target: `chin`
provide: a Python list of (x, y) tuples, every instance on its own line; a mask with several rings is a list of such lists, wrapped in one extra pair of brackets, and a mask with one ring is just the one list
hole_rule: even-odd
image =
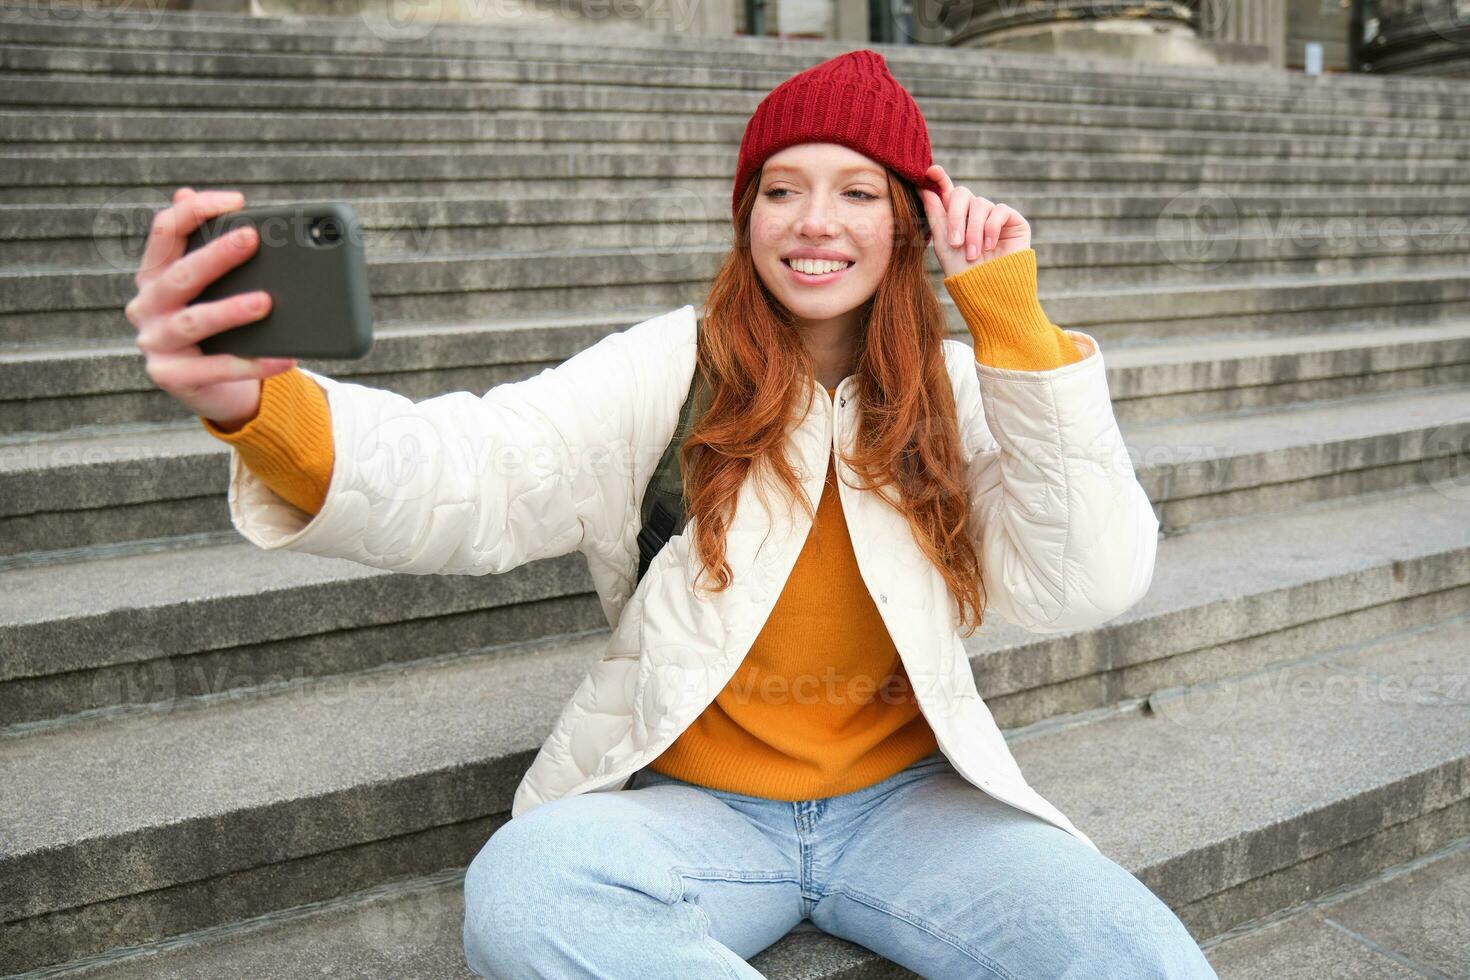
[(799, 300), (785, 303), (789, 311), (797, 317), (807, 320), (823, 320), (836, 318), (848, 313), (860, 305), (860, 301), (849, 301), (830, 299), (817, 302)]

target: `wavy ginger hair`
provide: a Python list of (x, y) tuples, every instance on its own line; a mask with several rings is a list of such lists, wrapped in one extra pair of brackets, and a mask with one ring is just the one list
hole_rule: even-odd
[[(925, 267), (927, 221), (914, 185), (885, 167), (894, 214), (894, 246), (888, 269), (866, 308), (856, 347), (854, 372), (860, 415), (854, 458), (842, 457), (862, 481), (857, 490), (892, 485), (917, 544), (942, 575), (959, 608), (961, 622), (971, 633), (981, 624), (984, 603), (979, 560), (966, 531), (968, 496), (953, 392), (941, 345), (948, 327)], [(705, 304), (696, 369), (704, 374), (707, 409), (679, 449), (687, 516), (694, 525), (693, 547), (722, 592), (734, 579), (725, 555), (725, 532), (734, 513), (739, 490), (753, 468), (766, 469), (814, 519), (814, 510), (782, 449), (787, 422), (811, 409), (811, 380), (816, 370), (787, 309), (768, 290), (751, 261), (748, 227), (761, 182), (759, 171), (747, 184), (734, 214), (735, 245), (726, 256)]]

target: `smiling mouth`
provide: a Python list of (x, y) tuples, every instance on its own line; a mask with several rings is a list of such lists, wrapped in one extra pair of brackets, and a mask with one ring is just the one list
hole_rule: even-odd
[(831, 269), (837, 262), (825, 260), (802, 260), (809, 268), (818, 267), (828, 271), (816, 272), (808, 272), (797, 269), (789, 258), (782, 258), (782, 262), (793, 274), (799, 281), (818, 282), (827, 281), (851, 269), (855, 265), (854, 261)]

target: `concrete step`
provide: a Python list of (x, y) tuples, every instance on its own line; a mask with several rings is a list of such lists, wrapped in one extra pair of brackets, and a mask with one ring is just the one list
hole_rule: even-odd
[(1420, 327), (1406, 322), (1385, 326), (1302, 333), (1282, 331), (1238, 337), (1189, 337), (1112, 345), (1105, 354), (1114, 415), (1122, 423), (1158, 422), (1187, 417), (1203, 418), (1316, 402), (1415, 390), (1464, 382), (1470, 374), (1470, 321), (1450, 320)]
[[(1315, 275), (1291, 277), (1264, 276), (1240, 282), (1224, 281), (1209, 285), (1157, 285), (1147, 290), (1123, 286), (1051, 293), (1039, 283), (1050, 280), (1068, 281), (1069, 270), (1059, 268), (1040, 275), (1038, 289), (1050, 319), (1057, 324), (1087, 332), (1112, 348), (1163, 341), (1268, 338), (1291, 334), (1337, 332), (1410, 323), (1420, 326), (1443, 324), (1470, 314), (1465, 278), (1410, 273), (1388, 277)], [(1195, 267), (1202, 276), (1209, 269), (1208, 262)]]
[(980, 693), (1003, 728), (1033, 725), (1143, 697), (1160, 688), (1218, 681), (1251, 670), (1289, 661), (1340, 644), (1458, 614), (1470, 607), (1470, 496), (1461, 484), (1323, 501), (1298, 507), (1295, 511), (1206, 524), (1161, 538), (1152, 589), (1136, 606), (1098, 629), (1052, 637), (1035, 636), (1002, 621), (991, 621), (967, 643)]
[[(358, 35), (405, 42), (416, 38), (410, 33), (393, 31), (393, 25), (343, 14), (308, 16), (280, 13), (269, 15), (223, 10), (200, 11), (178, 8), (152, 8), (128, 9), (126, 5), (64, 4), (52, 9), (50, 18), (38, 18), (36, 9), (22, 0), (5, 0), (1, 5), (10, 24), (56, 26), (74, 29), (84, 24), (98, 33), (119, 34), (124, 37), (167, 25), (169, 29), (199, 33), (210, 29), (248, 37), (254, 23), (262, 24), (261, 33), (283, 37), (293, 27), (313, 36), (329, 35), (334, 31), (350, 37)], [(590, 26), (586, 19), (539, 19), (545, 8), (530, 7), (519, 1), (489, 13), (492, 19), (473, 22), (447, 22), (433, 25), (437, 36), (477, 36), (486, 38), (539, 37), (546, 41), (579, 40), (586, 44), (589, 34), (604, 30), (625, 33), (622, 21)], [(492, 18), (513, 13), (518, 17), (536, 18), (527, 23)], [(649, 32), (644, 28), (626, 33), (646, 44)]]
[[(477, 980), (464, 963), (461, 934), (463, 911), (462, 868), (400, 881), (246, 921), (138, 947), (120, 955), (108, 953), (78, 959), (54, 975), (76, 980), (89, 977), (112, 980), (194, 980), (206, 976), (299, 977), (309, 975), (412, 978), (416, 980)], [(836, 944), (843, 941), (810, 932), (781, 941), (820, 938)]]
[[(246, 113), (134, 110), (77, 110), (39, 115), (19, 110), (0, 111), (0, 123), (12, 136), (6, 143), (7, 153), (54, 157), (127, 150), (136, 153), (253, 153), (265, 144), (276, 151), (317, 151), (324, 142), (361, 150), (391, 150), (409, 145), (449, 143), (471, 148), (500, 143), (583, 151), (595, 148), (639, 148), (651, 143), (696, 148), (704, 144), (738, 144), (749, 112), (711, 113), (693, 119), (651, 114), (645, 105), (625, 112), (558, 112), (473, 118), (435, 113), (377, 113), (368, 119), (343, 113)], [(986, 147), (1018, 153), (1091, 153), (1110, 156), (1124, 146), (1132, 156), (1315, 160), (1370, 159), (1415, 160), (1422, 163), (1451, 163), (1466, 158), (1470, 125), (1387, 120), (1388, 132), (1366, 131), (1361, 120), (1282, 113), (1193, 113), (1178, 111), (983, 100), (957, 104), (949, 100), (927, 115), (932, 142), (939, 148), (963, 145), (978, 125), (984, 127)], [(10, 67), (12, 48), (0, 47), (0, 72)], [(216, 56), (180, 52), (177, 57), (199, 57), (216, 70)], [(191, 120), (187, 129), (179, 130), (179, 115)], [(1318, 132), (1298, 132), (1301, 122)]]
[[(484, 391), (502, 381), (519, 380), (562, 361), (606, 336), (665, 309), (604, 310), (595, 315), (526, 317), (514, 323), (487, 321), (436, 326), (375, 327), (372, 353), (360, 360), (302, 359), (301, 364), (343, 380), (389, 388), (416, 400), (453, 390)], [(5, 402), (0, 421), (0, 444), (12, 447), (29, 442), (36, 433), (69, 431), (78, 436), (110, 433), (119, 425), (148, 426), (154, 423), (199, 424), (179, 403), (150, 382), (135, 342), (112, 344), (40, 344), (24, 349), (0, 349), (0, 389), (16, 399)]]
[[(549, 61), (582, 64), (588, 44), (598, 46), (598, 60), (614, 67), (630, 64), (675, 69), (725, 60), (747, 72), (777, 75), (756, 84), (766, 89), (802, 68), (852, 48), (850, 43), (803, 40), (795, 42), (669, 34), (616, 37), (614, 44), (595, 32), (571, 32), (552, 38), (534, 29), (443, 22), (427, 36), (384, 36), (382, 29), (352, 19), (238, 18), (188, 24), (171, 11), (167, 17), (128, 22), (91, 19), (83, 25), (69, 25), (57, 18), (16, 17), (7, 24), (7, 38), (15, 43), (108, 45), (118, 48), (318, 53), (368, 55), (389, 52), (399, 57), (475, 55), (513, 57), (534, 66)], [(1039, 77), (1077, 88), (1108, 88), (1154, 98), (1184, 94), (1214, 100), (1245, 97), (1260, 103), (1355, 99), (1372, 113), (1394, 103), (1417, 103), (1417, 111), (1431, 118), (1455, 114), (1464, 107), (1455, 81), (1414, 78), (1282, 75), (1266, 78), (1254, 67), (1129, 64), (1121, 70), (1116, 60), (875, 44), (906, 84), (918, 86), (930, 78), (958, 78), (981, 83), (1009, 81), (1021, 91)]]
[(1462, 605), (1457, 619), (1424, 619), (1388, 637), (1358, 637), (1302, 660), (1218, 684), (1154, 692), (1140, 707), (1072, 726), (1016, 734), (1016, 755), (1030, 782), (1066, 813), (1073, 814), (1104, 851), (1134, 872), (1177, 912), (1197, 938), (1204, 938), (1463, 837), (1470, 829), (1470, 794), (1462, 777), (1470, 756), (1470, 704), (1464, 696), (1463, 671), (1470, 630)]
[[(386, 144), (484, 138), (505, 132), (558, 133), (570, 123), (592, 124), (619, 117), (619, 139), (629, 126), (660, 125), (660, 116), (641, 106), (627, 113), (562, 110), (550, 115), (511, 110), (489, 119), (420, 112), (395, 112), (389, 108), (367, 113), (283, 113), (271, 111), (197, 111), (184, 107), (168, 113), (149, 107), (106, 110), (82, 107), (39, 114), (26, 110), (0, 110), (5, 130), (12, 135), (6, 145), (57, 150), (72, 146), (128, 144), (178, 150), (194, 139), (213, 149), (230, 140), (246, 139), (278, 145), (301, 143), (315, 147), (323, 136), (340, 143), (376, 142)], [(1182, 132), (1201, 137), (1224, 135), (1261, 140), (1286, 136), (1302, 140), (1359, 146), (1401, 140), (1405, 156), (1422, 155), (1428, 148), (1453, 148), (1470, 135), (1470, 122), (1439, 119), (1356, 118), (1349, 115), (1302, 114), (1286, 107), (1278, 111), (1230, 111), (1028, 101), (1000, 98), (966, 100), (926, 97), (925, 114), (935, 146), (949, 146), (982, 125), (988, 134), (998, 131), (1022, 134), (1054, 130), (1126, 132), (1130, 138), (1152, 139)], [(716, 113), (681, 119), (679, 126), (662, 125), (669, 142), (706, 142), (697, 135), (743, 123), (745, 113)], [(176, 123), (182, 117), (190, 119), (190, 130), (181, 133)]]
[(1174, 533), (1205, 522), (1283, 511), (1303, 504), (1425, 484), (1470, 497), (1470, 404), (1470, 370), (1457, 383), (1434, 390), (1353, 397), (1205, 419), (1190, 418), (1122, 426), (1137, 475), (1159, 514), (1162, 533)]
[[(0, 765), (10, 786), (26, 785), (29, 801), (6, 806), (0, 856), (7, 881), (25, 884), (0, 898), (0, 967), (12, 972), (342, 894), (388, 880), (462, 865), (505, 817), (513, 790), (555, 713), (597, 651), (595, 641), (585, 640), (556, 648), (356, 676), (334, 692), (318, 684), (269, 697), (245, 697), (201, 708), (78, 724), (59, 730), (0, 740)], [(77, 777), (93, 784), (85, 799), (108, 801), (105, 807), (62, 802)]]
[[(1264, 406), (1230, 415), (1122, 423), (1135, 469), (1168, 530), (1239, 514), (1277, 511), (1304, 502), (1418, 484), (1470, 479), (1470, 463), (1458, 449), (1460, 438), (1470, 438), (1470, 340), (1463, 322), (1452, 335), (1463, 359), (1425, 371), (1386, 370), (1370, 384), (1353, 379), (1346, 397), (1280, 406)], [(228, 476), (228, 448), (192, 421), (150, 428), (128, 424), (85, 434), (71, 431), (0, 444), (0, 559), (30, 563), (95, 558), (98, 550), (163, 538), (225, 532), (231, 529), (224, 497)], [(1210, 370), (1228, 379), (1229, 365), (1204, 355), (1179, 368)], [(1292, 338), (1302, 346), (1282, 346), (1273, 358), (1298, 368), (1295, 356), (1310, 338)], [(1339, 371), (1342, 357), (1379, 350), (1338, 342)], [(1438, 386), (1395, 390), (1417, 378), (1439, 377)], [(1260, 395), (1237, 380), (1229, 391), (1203, 389), (1219, 398), (1243, 390)], [(1128, 370), (1131, 377), (1148, 377), (1150, 362), (1145, 359)], [(1416, 344), (1399, 343), (1399, 355), (1411, 357)], [(1373, 396), (1363, 390), (1374, 386), (1387, 389)], [(1452, 356), (1430, 343), (1432, 355)], [(1257, 351), (1256, 363), (1274, 360)], [(1293, 389), (1278, 382), (1283, 396)]]
[(180, 699), (212, 700), (310, 678), (550, 636), (607, 628), (584, 561), (576, 554), (530, 564), (495, 578), (405, 576), (344, 561), (261, 550), (230, 533), (135, 541), (128, 548), (94, 549), (73, 559), (1, 569), (0, 614), (0, 728), (125, 705), (154, 704)]
[(1444, 978), (1470, 976), (1470, 926), (1465, 917), (1470, 905), (1470, 837), (1462, 838), (1428, 854), (1407, 860), (1365, 879), (1314, 897), (1285, 913), (1221, 935), (1204, 947), (1221, 980), (1271, 977), (1280, 980), (1315, 980), (1324, 976), (1347, 980), (1369, 980), (1373, 978)]
[[(505, 816), (478, 816), (507, 793), (516, 769), (486, 758), (506, 741), (505, 725), (483, 710), (484, 689), (545, 711), (549, 698), (525, 676), (472, 677), (462, 663), (422, 677), (413, 689), (350, 692), (335, 701), (272, 699), (0, 741), (0, 767), (22, 777), (43, 758), (65, 765), (26, 802), (29, 809), (104, 790), (120, 803), (112, 812), (20, 824), (5, 864), (41, 886), (10, 897), (6, 913), (23, 916), (70, 901), (109, 901), (113, 915), (130, 910), (132, 927), (103, 941), (150, 941), (208, 925), (202, 902), (183, 903), (177, 876), (193, 873), (196, 889), (234, 885), (233, 915), (246, 917), (248, 882), (265, 853), (277, 858), (275, 897), (320, 902), (323, 890), (360, 873), (362, 835), (400, 833), (412, 842), (420, 878), (379, 852), (394, 847), (380, 836), (374, 852), (378, 882), (400, 880), (400, 887), (258, 928), (194, 937), (98, 966), (84, 976), (209, 975), (208, 963), (228, 961), (263, 976), (271, 959), (289, 953), (298, 967), (355, 936), (355, 963), (393, 962), (412, 975), (453, 976), (457, 907), (455, 874)], [(1470, 796), (1460, 775), (1470, 762), (1470, 709), (1458, 687), (1470, 625), (1463, 617), (1316, 651), (1309, 657), (1216, 684), (1161, 692), (1100, 714), (1007, 733), (1027, 779), (1175, 910), (1199, 940), (1445, 845), (1470, 829)], [(90, 954), (97, 941), (87, 930), (60, 928), (83, 920), (87, 906), (73, 906), (34, 923), (31, 946), (2, 965), (17, 969)], [(860, 954), (806, 933), (790, 935), (750, 962), (766, 976), (842, 976), (851, 959), (788, 973), (796, 952)], [(327, 810), (348, 791), (355, 793), (352, 813), (373, 813), (371, 822), (307, 816), (309, 806)], [(391, 694), (409, 706), (433, 704), (440, 717), (410, 721), (381, 707)], [(447, 838), (430, 842), (430, 807), (459, 816)], [(55, 873), (71, 848), (86, 854), (87, 880)], [(299, 866), (336, 857), (335, 882)], [(385, 780), (365, 787), (358, 769), (366, 763)], [(141, 777), (136, 770), (165, 753), (168, 762)], [(141, 878), (157, 888), (147, 893), (125, 891)], [(209, 847), (180, 847), (181, 842), (208, 835)]]
[[(601, 45), (591, 58), (587, 48), (567, 48), (556, 61), (527, 60), (521, 50), (497, 58), (484, 51), (458, 62), (441, 51), (412, 60), (400, 49), (385, 57), (375, 51), (237, 54), (228, 46), (200, 63), (174, 51), (201, 51), (186, 37), (174, 48), (108, 54), (84, 58), (74, 71), (0, 68), (0, 78), (30, 83), (4, 86), (6, 107), (232, 108), (357, 108), (384, 111), (464, 109), (676, 112), (681, 97), (688, 111), (749, 114), (764, 92), (821, 58), (815, 50), (769, 70), (750, 65), (744, 56), (716, 57), (714, 63), (700, 68), (677, 56), (661, 55), (662, 65), (641, 60), (622, 63)], [(973, 102), (1109, 108), (1321, 116), (1336, 130), (1354, 116), (1418, 125), (1418, 137), (1453, 136), (1468, 118), (1462, 104), (1426, 99), (1328, 93), (1322, 86), (1273, 91), (1258, 84), (1242, 92), (1222, 91), (1211, 82), (1190, 90), (1166, 79), (1143, 85), (1118, 76), (1071, 81), (1050, 71), (1021, 76), (982, 72), (983, 55), (971, 51), (968, 62), (946, 70), (929, 61), (928, 47), (922, 61), (888, 63), (929, 115), (928, 102), (957, 102), (933, 120), (945, 123), (952, 112), (971, 118)], [(251, 84), (230, 101), (223, 90), (248, 77)], [(178, 68), (180, 74), (147, 67), (160, 61)], [(99, 75), (109, 62), (122, 62), (125, 69)], [(594, 78), (585, 71), (589, 59), (599, 66)], [(164, 38), (150, 38), (153, 47), (167, 43)], [(208, 72), (189, 73), (191, 62)], [(1438, 133), (1441, 121), (1452, 128)]]
[[(258, 62), (242, 61), (237, 71), (219, 76), (181, 74), (173, 77), (147, 72), (109, 76), (82, 72), (2, 71), (0, 79), (29, 80), (31, 85), (11, 85), (1, 105), (11, 107), (230, 108), (356, 108), (399, 111), (464, 108), (554, 111), (558, 109), (656, 111), (670, 110), (680, 94), (696, 112), (751, 112), (762, 93), (811, 63), (803, 59), (782, 70), (763, 72), (732, 65), (725, 69), (693, 69), (684, 64), (670, 66), (601, 64), (594, 80), (581, 71), (550, 66), (529, 75), (519, 60), (476, 60), (472, 69), (447, 75), (433, 65), (415, 70), (407, 62), (355, 55), (313, 55), (309, 65), (323, 58), (342, 57), (348, 64), (331, 66), (350, 77), (322, 77), (320, 71), (309, 71), (310, 88), (301, 85), (302, 78), (272, 77)], [(927, 78), (891, 65), (917, 100), (1011, 100), (1031, 103), (1225, 112), (1310, 113), (1343, 118), (1358, 110), (1373, 118), (1422, 124), (1421, 136), (1434, 137), (1440, 118), (1457, 127), (1466, 117), (1451, 107), (1414, 105), (1403, 99), (1376, 103), (1363, 99), (1309, 97), (1305, 93), (1273, 95), (1181, 91), (1165, 85), (1146, 88), (1104, 82), (1077, 84), (978, 79), (963, 72), (948, 78)], [(250, 78), (252, 84), (233, 101), (222, 98), (221, 86), (238, 84), (238, 77)], [(586, 50), (575, 54), (573, 64), (587, 61)]]
[[(1120, 298), (1132, 323), (1120, 332), (1132, 337), (1176, 335), (1175, 321), (1189, 310), (1211, 310), (1189, 333), (1250, 329), (1239, 318), (1269, 316), (1272, 328), (1331, 326), (1336, 322), (1312, 296), (1331, 289), (1330, 307), (1350, 303), (1359, 318), (1365, 307), (1403, 301), (1406, 291), (1427, 307), (1403, 309), (1398, 316), (1427, 320), (1450, 315), (1470, 284), (1470, 228), (1428, 240), (1336, 235), (1224, 236), (1208, 243), (1187, 236), (1038, 242), (1038, 292), (1055, 322), (1088, 330), (1076, 300), (1106, 296), (1110, 299), (1084, 306), (1093, 317), (1105, 316)], [(368, 267), (375, 328), (528, 318), (660, 304), (665, 308), (701, 302), (730, 245), (690, 241), (677, 246), (560, 249), (542, 254), (498, 250), (446, 255), (369, 256)], [(137, 335), (121, 311), (136, 291), (136, 259), (130, 267), (0, 271), (0, 343), (31, 346), (72, 340), (125, 341)], [(940, 281), (942, 274), (931, 250), (925, 253), (926, 268), (957, 330), (964, 326)], [(1213, 302), (1228, 293), (1235, 302), (1224, 308)], [(1145, 326), (1146, 321), (1166, 318), (1170, 324)]]
[[(353, 206), (363, 226), (365, 248), (372, 258), (426, 256), (501, 249), (517, 253), (576, 248), (617, 249), (721, 242), (729, 237), (729, 188), (717, 194), (682, 192), (676, 195), (610, 194), (591, 201), (544, 193), (520, 197), (365, 199), (337, 197)], [(1437, 239), (1453, 240), (1462, 230), (1444, 215), (1470, 208), (1470, 196), (1424, 192), (1356, 199), (1311, 193), (1299, 188), (1289, 192), (1215, 195), (1206, 192), (1177, 201), (1163, 195), (1042, 193), (1007, 198), (1007, 203), (1027, 216), (1038, 250), (1069, 241), (1135, 239), (1187, 231), (1179, 225), (1199, 208), (1208, 208), (1211, 235), (1253, 238), (1334, 235), (1350, 239), (1403, 239), (1421, 251)], [(123, 192), (103, 204), (42, 203), (31, 205), (0, 205), (0, 266), (13, 272), (68, 268), (136, 269), (152, 217), (169, 202), (162, 194)], [(294, 203), (300, 199), (249, 196), (251, 207)]]
[[(250, 166), (247, 158), (231, 170), (208, 158), (156, 157), (113, 177), (92, 169), (83, 182), (65, 189), (58, 183), (0, 184), (0, 205), (47, 205), (64, 196), (73, 203), (110, 206), (113, 201), (166, 200), (178, 186), (238, 189), (248, 198), (387, 200), (432, 197), (448, 201), (485, 198), (531, 197), (546, 194), (546, 172), (538, 179), (522, 164), (494, 154), (470, 154), (470, 162), (457, 164), (445, 153), (418, 168), (403, 154), (367, 154), (382, 161), (374, 165), (340, 156), (328, 177), (317, 178), (310, 169)], [(1114, 160), (1101, 170), (1089, 159), (1012, 156), (988, 159), (941, 153), (940, 158), (955, 182), (980, 189), (993, 200), (1076, 193), (1081, 183), (1106, 196), (1166, 195), (1187, 201), (1264, 193), (1280, 196), (1304, 191), (1357, 199), (1375, 195), (1421, 194), (1426, 186), (1442, 183), (1447, 195), (1464, 195), (1468, 185), (1455, 174), (1405, 170), (1343, 172), (1263, 165), (1261, 180), (1252, 180), (1248, 168), (1232, 164), (1180, 168), (1155, 161)], [(734, 149), (727, 160), (689, 152), (665, 159), (645, 152), (628, 156), (598, 155), (577, 166), (564, 160), (554, 161), (559, 185), (570, 197), (692, 195), (700, 199), (730, 194)], [(6, 166), (25, 175), (30, 162), (12, 158)], [(1463, 223), (1443, 218), (1436, 227), (1460, 228)], [(544, 171), (547, 154), (522, 155), (540, 159)], [(614, 165), (632, 169), (619, 176)]]
[[(470, 128), (453, 123), (419, 136), (407, 134), (372, 139), (349, 121), (292, 140), (267, 121), (232, 120), (229, 129), (214, 140), (175, 119), (171, 128), (188, 136), (164, 141), (128, 140), (84, 141), (69, 133), (65, 141), (6, 141), (6, 154), (37, 161), (59, 159), (82, 160), (100, 153), (203, 155), (259, 153), (264, 147), (278, 153), (319, 152), (324, 142), (361, 153), (437, 146), (474, 153), (502, 146), (545, 152), (555, 152), (708, 150), (739, 143), (746, 120), (738, 116), (690, 120), (645, 115), (630, 117), (611, 113), (601, 117), (570, 119), (492, 119)], [(1422, 165), (1458, 165), (1470, 156), (1470, 141), (1461, 133), (1452, 138), (1356, 137), (1239, 134), (1199, 128), (1151, 132), (1091, 125), (984, 124), (969, 122), (929, 126), (931, 137), (942, 155), (947, 148), (964, 146), (966, 138), (982, 127), (988, 151), (1022, 154), (1077, 154), (1106, 160), (1125, 153), (1130, 159), (1183, 160), (1288, 160), (1305, 163), (1326, 163), (1342, 159), (1395, 161), (1410, 160)]]
[[(683, 192), (686, 181), (702, 181), (724, 174), (727, 190), (738, 147), (696, 148), (651, 152), (645, 147), (574, 152), (555, 145), (539, 150), (509, 143), (485, 149), (455, 151), (415, 146), (396, 152), (358, 152), (335, 146), (312, 152), (259, 151), (228, 156), (107, 152), (47, 159), (10, 153), (0, 154), (0, 183), (6, 204), (35, 203), (37, 191), (57, 187), (136, 192), (138, 186), (176, 186), (192, 181), (204, 186), (234, 186), (248, 195), (280, 193), (274, 187), (307, 187), (329, 181), (339, 182), (343, 194), (382, 198), (388, 192), (374, 184), (455, 183), (468, 193), (480, 183), (524, 181), (539, 176), (543, 182), (550, 175), (585, 181), (663, 177)], [(1254, 161), (1232, 158), (1184, 157), (1169, 159), (1131, 149), (1106, 159), (1085, 152), (955, 151), (943, 155), (955, 180), (983, 177), (989, 185), (1076, 191), (1075, 182), (1085, 180), (1112, 194), (1146, 183), (1153, 194), (1166, 190), (1273, 191), (1308, 188), (1320, 194), (1335, 190), (1369, 193), (1400, 187), (1421, 194), (1427, 184), (1442, 185), (1448, 192), (1465, 193), (1470, 180), (1460, 162), (1285, 160)], [(627, 192), (643, 193), (646, 189), (629, 182)]]

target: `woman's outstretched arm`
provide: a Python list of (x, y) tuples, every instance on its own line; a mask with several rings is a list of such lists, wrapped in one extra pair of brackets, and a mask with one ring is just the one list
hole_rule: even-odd
[(670, 376), (675, 364), (693, 363), (694, 311), (689, 306), (608, 335), (560, 364), (525, 380), (498, 384), (482, 394), (459, 390), (417, 402), (396, 393), (298, 369), (325, 392), (332, 450), (330, 468), (319, 469), (325, 457), (278, 445), (275, 459), (306, 470), (308, 486), (328, 477), (320, 509), (313, 512), (281, 493), (237, 451), (232, 454), (228, 500), (232, 522), (245, 538), (261, 548), (297, 550), (412, 574), (485, 574), (506, 572), (526, 562), (579, 550), (604, 563), (619, 561), (627, 551), (623, 537), (636, 533), (638, 497), (668, 437), (688, 381)]
[(258, 413), (241, 426), (226, 430), (210, 419), (198, 415), (205, 431), (234, 448), (250, 471), (259, 476), (272, 491), (311, 516), (319, 513), (330, 482), (334, 457), (328, 400), (322, 387), (297, 367), (263, 379)]

